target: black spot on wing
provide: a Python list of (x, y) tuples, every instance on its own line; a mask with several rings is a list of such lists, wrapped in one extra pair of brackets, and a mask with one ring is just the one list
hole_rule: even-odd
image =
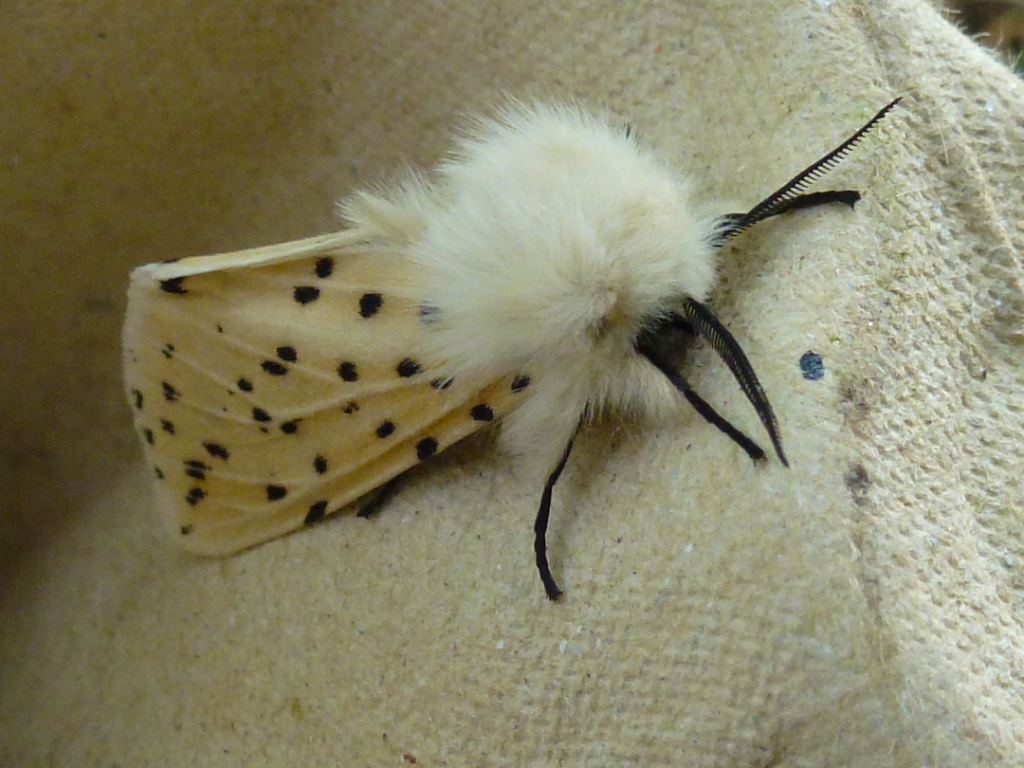
[(165, 477), (164, 473), (160, 467), (154, 466), (154, 473), (157, 480), (163, 480)]
[(229, 457), (229, 452), (222, 444), (211, 442), (203, 442), (202, 445), (212, 457), (219, 458), (226, 461)]
[(268, 501), (276, 501), (284, 498), (287, 494), (287, 490), (284, 486), (273, 484), (268, 484), (266, 487), (266, 493)]
[(314, 523), (323, 518), (326, 513), (328, 501), (321, 500), (311, 505), (305, 517), (304, 522), (306, 524)]
[(419, 364), (414, 360), (410, 358), (405, 358), (396, 365), (396, 371), (400, 377), (409, 378), (418, 374), (422, 370)]
[(295, 301), (302, 305), (308, 304), (317, 300), (320, 295), (320, 290), (313, 286), (295, 286), (293, 293), (293, 297)]
[(173, 402), (179, 400), (180, 394), (174, 386), (165, 381), (166, 382), (162, 382), (162, 390), (166, 401)]
[(340, 363), (338, 370), (339, 376), (345, 381), (350, 382), (354, 382), (358, 380), (358, 371), (355, 363), (348, 361)]
[(530, 377), (527, 375), (516, 375), (511, 384), (511, 388), (513, 392), (518, 393), (526, 389), (530, 385), (531, 381)]
[(142, 433), (144, 440), (150, 445), (154, 445), (155, 439), (152, 429), (148, 428), (143, 428)]
[(453, 379), (449, 377), (434, 378), (430, 383), (433, 388), (437, 390), (444, 390), (449, 388), (453, 384)]
[(298, 426), (301, 419), (295, 419), (282, 423), (280, 426), (281, 431), (285, 434), (290, 435), (296, 434), (298, 430)]
[(261, 368), (267, 373), (274, 376), (283, 376), (290, 370), (285, 366), (278, 362), (273, 360), (266, 360), (261, 363)]
[(183, 287), (184, 276), (179, 276), (181, 277), (172, 278), (159, 281), (159, 289), (170, 294), (176, 294), (180, 295), (187, 294), (188, 290)]
[(334, 267), (334, 257), (322, 257), (317, 259), (314, 270), (317, 277), (322, 278), (327, 278), (333, 273)]
[(317, 455), (314, 460), (313, 464), (315, 472), (322, 475), (326, 473), (328, 466), (326, 458), (322, 455)]
[(143, 394), (137, 389), (132, 389), (131, 394), (133, 398), (133, 402), (134, 406), (137, 410), (141, 410), (143, 408), (144, 400)]
[(253, 385), (251, 381), (245, 378), (238, 378), (237, 385), (240, 390), (247, 392), (251, 392), (253, 389)]
[(346, 414), (353, 414), (359, 410), (359, 406), (357, 402), (353, 400), (348, 402), (343, 408), (343, 412)]
[(187, 535), (191, 534), (194, 529), (194, 525), (189, 524), (181, 526), (180, 531), (181, 535)]
[(473, 420), (478, 421), (489, 422), (494, 420), (494, 413), (491, 407), (485, 404), (478, 404), (471, 409), (470, 413)]
[(160, 352), (165, 356), (166, 359), (171, 359), (174, 355), (175, 349), (174, 345), (169, 343), (165, 343)]
[(202, 481), (206, 479), (206, 472), (210, 471), (210, 467), (204, 463), (197, 460), (188, 460), (184, 462), (186, 475), (194, 479)]
[(436, 439), (432, 437), (428, 437), (421, 440), (417, 443), (416, 448), (417, 457), (422, 461), (431, 457), (437, 453), (438, 447), (438, 443)]
[(253, 419), (258, 422), (265, 423), (273, 420), (266, 410), (258, 407), (254, 407), (252, 411)]
[(201, 488), (197, 487), (193, 487), (187, 492), (185, 499), (190, 506), (195, 506), (196, 504), (207, 496), (207, 492)]
[(425, 303), (420, 305), (418, 313), (421, 323), (426, 324), (437, 323), (440, 319), (440, 315), (441, 311), (439, 307)]
[(279, 359), (286, 362), (297, 362), (297, 353), (294, 347), (290, 346), (280, 346), (276, 348), (276, 353)]
[(379, 293), (364, 293), (359, 300), (359, 314), (365, 319), (373, 316), (379, 311), (383, 304), (383, 296)]
[(377, 427), (376, 432), (377, 437), (381, 439), (385, 439), (392, 435), (395, 432), (396, 428), (395, 424), (389, 420), (385, 420)]
[(171, 435), (175, 435), (175, 428), (174, 423), (166, 419), (161, 419), (161, 427), (163, 431)]

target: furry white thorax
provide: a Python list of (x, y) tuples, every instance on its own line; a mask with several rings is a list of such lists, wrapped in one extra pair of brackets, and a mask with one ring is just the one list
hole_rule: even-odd
[(438, 167), (436, 181), (414, 178), (382, 195), (361, 194), (346, 203), (345, 212), (352, 224), (399, 246), (429, 309), (423, 354), (428, 362), (443, 363), (452, 376), (484, 381), (516, 373), (530, 374), (532, 394), (505, 422), (502, 437), (507, 448), (551, 470), (585, 410), (619, 409), (638, 415), (662, 415), (679, 404), (679, 394), (632, 346), (639, 329), (688, 296), (704, 301), (712, 286), (716, 270), (710, 241), (715, 221), (696, 212), (687, 181), (667, 169), (621, 130), (575, 108), (511, 105), (494, 120), (482, 121), (458, 143), (455, 154)]

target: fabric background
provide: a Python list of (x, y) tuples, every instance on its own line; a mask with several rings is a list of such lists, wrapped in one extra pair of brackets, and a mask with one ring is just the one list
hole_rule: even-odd
[[(10, 2), (0, 12), (0, 312), (0, 462), (0, 764), (15, 766), (372, 766), (417, 763), (426, 766), (1014, 766), (1024, 763), (1024, 546), (1020, 450), (1024, 434), (1021, 159), (1024, 155), (1024, 85), (920, 0), (711, 2), (563, 0), (212, 3), (178, 0), (159, 4)], [(119, 333), (129, 268), (148, 261), (262, 245), (336, 229), (334, 200), (406, 163), (432, 164), (461, 115), (490, 105), (504, 92), (573, 97), (621, 115), (712, 198), (749, 206), (847, 135), (896, 94), (905, 102), (826, 183), (865, 192), (857, 211), (811, 210), (761, 226), (724, 251), (714, 305), (752, 359), (777, 409), (793, 469), (754, 466), (726, 439), (685, 407), (673, 424), (607, 423), (586, 432), (557, 492), (550, 540), (553, 568), (568, 596), (560, 606), (546, 603), (532, 562), (531, 527), (540, 489), (524, 484), (487, 436), (467, 442), (412, 473), (377, 520), (344, 516), (224, 561), (185, 557), (158, 534), (149, 486), (121, 391)], [(693, 384), (748, 433), (764, 438), (726, 369), (702, 349), (689, 369)], [(810, 348), (825, 356), (823, 380), (804, 381), (796, 361)]]

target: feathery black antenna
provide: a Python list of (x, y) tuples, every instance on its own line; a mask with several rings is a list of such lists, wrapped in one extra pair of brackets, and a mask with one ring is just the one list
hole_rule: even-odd
[(719, 247), (734, 236), (767, 218), (797, 209), (839, 201), (851, 207), (861, 198), (859, 192), (852, 190), (837, 190), (808, 194), (800, 194), (803, 190), (840, 162), (846, 154), (898, 104), (902, 97), (897, 97), (876, 113), (864, 126), (829, 153), (813, 163), (744, 214), (728, 214), (720, 218), (720, 225), (713, 236), (712, 245)]

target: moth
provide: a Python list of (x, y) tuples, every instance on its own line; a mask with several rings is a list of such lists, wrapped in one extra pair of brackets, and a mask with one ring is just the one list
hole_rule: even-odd
[(897, 104), (890, 102), (848, 139), (745, 213), (702, 216), (687, 178), (667, 168), (627, 130), (575, 106), (514, 103), (474, 125), (430, 175), (412, 173), (391, 187), (355, 193), (341, 205), (347, 226), (340, 232), (270, 247), (140, 266), (132, 272), (123, 340), (126, 391), (164, 515), (179, 542), (194, 553), (224, 556), (309, 524), (362, 499), (367, 514), (401, 473), (484, 427), (501, 422), (500, 443), (545, 479), (534, 527), (536, 565), (548, 599), (562, 594), (548, 567), (546, 537), (552, 494), (582, 423), (608, 410), (667, 419), (684, 399), (755, 461), (765, 461), (765, 451), (697, 394), (673, 363), (672, 346), (681, 334), (701, 338), (721, 357), (752, 404), (782, 465), (788, 466), (773, 408), (741, 346), (705, 303), (714, 285), (717, 250), (753, 225), (786, 212), (837, 202), (852, 207), (861, 198), (857, 190), (803, 191), (836, 163)]

